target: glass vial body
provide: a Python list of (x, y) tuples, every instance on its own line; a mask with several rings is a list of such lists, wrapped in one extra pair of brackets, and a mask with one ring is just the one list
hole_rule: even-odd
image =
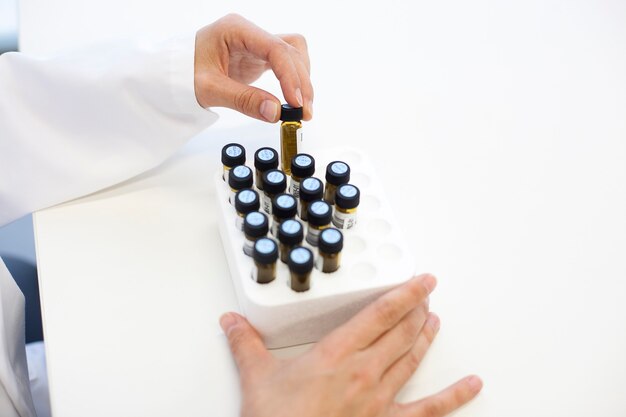
[(283, 221), (278, 229), (278, 236), (280, 252), (280, 258), (282, 262), (287, 263), (289, 252), (296, 246), (301, 245), (304, 238), (304, 226), (298, 221), (294, 219)]
[(276, 243), (274, 240), (267, 238), (261, 238), (255, 241), (252, 255), (255, 266), (252, 272), (252, 278), (258, 283), (264, 284), (272, 282), (276, 277), (276, 263), (278, 256), (278, 248)]
[(307, 211), (308, 225), (306, 240), (310, 245), (317, 247), (318, 243), (319, 235), (321, 231), (330, 226), (332, 218), (332, 208), (329, 204), (322, 200), (318, 200), (309, 204)]
[(341, 161), (333, 161), (327, 165), (325, 180), (326, 178), (326, 184), (324, 194), (324, 200), (332, 205), (335, 203), (335, 194), (338, 186), (348, 183), (350, 179), (350, 169), (349, 165)]
[(300, 197), (298, 201), (298, 214), (303, 221), (308, 220), (308, 207), (311, 202), (322, 199), (324, 192), (322, 181), (314, 177), (310, 177), (302, 180), (300, 184)]
[(245, 149), (242, 145), (235, 143), (229, 143), (222, 148), (221, 155), (221, 160), (223, 167), (222, 179), (226, 181), (228, 180), (229, 172), (233, 167), (240, 165), (244, 165), (246, 161)]
[(273, 198), (277, 195), (285, 192), (286, 188), (286, 176), (282, 171), (275, 169), (267, 171), (263, 175), (263, 192), (262, 207), (265, 212), (272, 215), (272, 204)]
[(360, 202), (360, 190), (355, 186), (351, 184), (343, 184), (338, 187), (335, 196), (335, 209), (332, 222), (334, 226), (340, 229), (349, 229), (355, 226), (357, 222), (357, 208)]
[(315, 159), (310, 155), (302, 153), (295, 155), (291, 162), (291, 178), (289, 191), (294, 197), (299, 198), (300, 186), (302, 179), (313, 176), (315, 172)]
[(302, 131), (302, 125), (301, 121), (303, 116), (303, 108), (295, 108), (287, 104), (283, 104), (281, 107), (281, 113), (280, 120), (282, 121), (280, 129), (281, 151), (281, 167), (287, 175), (291, 175), (291, 160), (298, 152), (298, 143), (301, 139)]
[(266, 215), (258, 211), (254, 211), (247, 214), (244, 219), (244, 236), (245, 236), (243, 248), (244, 253), (249, 256), (252, 256), (254, 245), (257, 240), (266, 236), (268, 232), (268, 219)]
[(267, 147), (258, 149), (255, 153), (255, 158), (254, 162), (255, 168), (255, 184), (257, 188), (261, 191), (263, 190), (263, 181), (262, 177), (264, 173), (270, 170), (278, 168), (278, 153), (273, 148)]
[(292, 195), (284, 193), (276, 195), (272, 201), (272, 217), (273, 219), (271, 229), (271, 233), (275, 236), (277, 236), (278, 228), (282, 222), (290, 219), (294, 219), (297, 213), (297, 201)]
[(234, 207), (235, 203), (235, 196), (237, 192), (243, 189), (250, 188), (253, 186), (253, 179), (252, 170), (248, 167), (244, 165), (238, 165), (229, 170), (228, 179), (229, 189), (230, 187), (229, 196), (229, 201)]
[(235, 196), (235, 207), (237, 214), (235, 222), (236, 229), (243, 231), (244, 218), (248, 213), (260, 210), (260, 203), (259, 196), (257, 192), (253, 190), (248, 188), (239, 191)]
[(326, 273), (332, 273), (339, 269), (341, 262), (341, 252), (343, 248), (343, 234), (338, 229), (332, 228), (327, 228), (320, 233), (318, 251), (319, 255), (316, 261), (316, 266), (319, 271)]
[(291, 250), (288, 256), (288, 264), (290, 272), (290, 283), (291, 289), (297, 292), (309, 291), (311, 282), (311, 274), (314, 264), (313, 253), (308, 249), (301, 246), (297, 246)]

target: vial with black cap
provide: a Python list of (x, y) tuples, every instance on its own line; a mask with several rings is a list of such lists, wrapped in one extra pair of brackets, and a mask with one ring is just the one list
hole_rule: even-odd
[(263, 175), (263, 191), (262, 208), (266, 213), (271, 214), (272, 206), (272, 201), (275, 196), (281, 193), (284, 193), (286, 189), (286, 175), (282, 171), (275, 169), (267, 171)]
[(313, 253), (307, 248), (301, 246), (297, 246), (291, 250), (288, 256), (288, 264), (290, 272), (290, 283), (291, 289), (297, 292), (303, 292), (310, 289), (311, 281), (311, 274), (314, 264), (314, 260)]
[(281, 167), (287, 175), (291, 175), (291, 168), (290, 164), (292, 159), (298, 152), (298, 145), (302, 138), (302, 125), (301, 121), (303, 117), (303, 111), (302, 107), (295, 108), (287, 104), (283, 104), (281, 107), (281, 111), (280, 120), (282, 121), (280, 133), (281, 147)]
[(255, 266), (253, 270), (253, 279), (258, 283), (264, 284), (272, 282), (276, 277), (276, 264), (278, 257), (278, 247), (275, 241), (269, 238), (260, 238), (255, 242), (252, 256)]
[(222, 148), (221, 156), (221, 160), (223, 167), (223, 173), (222, 177), (224, 181), (228, 181), (228, 173), (233, 167), (241, 165), (245, 165), (246, 160), (246, 156), (245, 149), (242, 145), (235, 143), (229, 143)]
[(290, 193), (298, 199), (299, 195), (300, 186), (302, 179), (313, 176), (315, 172), (315, 159), (310, 155), (302, 153), (296, 155), (291, 161), (291, 172)]
[(269, 228), (268, 219), (266, 215), (258, 211), (254, 211), (247, 214), (244, 219), (244, 236), (245, 236), (243, 248), (244, 253), (249, 256), (252, 256), (254, 244), (260, 238), (266, 237)]
[(323, 199), (324, 190), (322, 181), (314, 177), (310, 177), (302, 180), (300, 186), (298, 214), (302, 220), (306, 221), (308, 218), (307, 213), (309, 204), (314, 201)]
[(253, 186), (253, 177), (252, 170), (248, 167), (244, 165), (240, 165), (230, 169), (228, 179), (228, 183), (230, 188), (229, 197), (229, 202), (234, 205), (234, 200), (235, 194), (239, 191), (243, 189), (250, 188)]
[(332, 205), (335, 203), (335, 194), (338, 186), (348, 183), (350, 179), (350, 169), (349, 165), (341, 161), (335, 161), (327, 164), (326, 175), (326, 184), (324, 194), (324, 200)]
[(318, 200), (309, 204), (307, 212), (308, 224), (308, 228), (306, 237), (306, 241), (313, 246), (318, 246), (318, 239), (321, 231), (330, 226), (332, 218), (332, 208), (329, 204), (322, 200)]
[(284, 193), (276, 195), (272, 201), (272, 214), (273, 220), (271, 228), (271, 232), (275, 237), (277, 234), (277, 230), (281, 223), (290, 219), (294, 219), (297, 213), (297, 201), (292, 195)]
[(287, 220), (281, 223), (278, 229), (278, 235), (280, 254), (280, 258), (282, 262), (287, 263), (289, 252), (296, 246), (301, 245), (304, 238), (304, 227), (298, 220), (292, 219), (294, 220)]
[(332, 222), (334, 226), (340, 229), (349, 229), (355, 226), (357, 221), (357, 209), (360, 202), (360, 192), (359, 188), (351, 184), (343, 184), (337, 188), (335, 199), (335, 209)]
[(244, 217), (249, 213), (260, 209), (260, 203), (259, 196), (257, 192), (251, 189), (244, 189), (237, 192), (235, 196), (235, 207), (237, 214), (236, 221), (235, 223), (238, 230), (243, 230)]
[(343, 248), (343, 234), (337, 228), (326, 228), (320, 234), (318, 248), (319, 255), (316, 261), (316, 268), (322, 272), (327, 273), (334, 272), (339, 269), (341, 261), (341, 252)]
[(279, 161), (277, 152), (273, 148), (267, 147), (258, 149), (255, 153), (254, 163), (256, 174), (255, 183), (257, 188), (262, 191), (263, 190), (262, 175), (266, 172), (273, 169), (277, 169)]

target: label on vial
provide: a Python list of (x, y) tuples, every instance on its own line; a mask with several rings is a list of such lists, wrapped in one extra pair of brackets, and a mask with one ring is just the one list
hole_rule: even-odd
[(255, 242), (246, 238), (244, 240), (243, 250), (246, 255), (251, 256), (252, 256), (254, 244)]
[(303, 128), (300, 128), (296, 130), (296, 137), (297, 143), (298, 145), (302, 143), (303, 141)]
[(269, 197), (265, 194), (263, 194), (262, 201), (262, 205), (263, 209), (266, 213), (271, 215), (272, 213), (272, 202), (270, 197)]
[(299, 199), (300, 189), (300, 182), (295, 180), (292, 178), (290, 186), (290, 194), (291, 194), (297, 199)]
[(238, 215), (237, 214), (235, 221), (235, 225), (237, 229), (243, 231), (244, 218)]
[(323, 268), (324, 258), (320, 255), (319, 254), (315, 260), (315, 266), (318, 270), (323, 271)]
[(333, 218), (332, 222), (334, 226), (340, 229), (349, 229), (355, 226), (357, 218), (356, 213), (343, 213), (336, 209), (333, 214)]
[(258, 268), (255, 264), (255, 266), (253, 266), (251, 273), (251, 278), (254, 280), (252, 281), (258, 282)]
[(306, 241), (313, 246), (317, 247), (318, 245), (319, 239), (319, 235), (321, 232), (321, 230), (316, 229), (312, 227), (308, 227), (308, 232), (306, 237)]

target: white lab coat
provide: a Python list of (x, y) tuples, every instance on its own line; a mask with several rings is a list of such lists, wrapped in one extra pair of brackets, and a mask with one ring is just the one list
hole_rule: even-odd
[[(0, 55), (0, 227), (28, 213), (91, 193), (125, 180), (154, 167), (170, 156), (189, 139), (217, 119), (217, 114), (199, 107), (194, 94), (194, 38), (178, 39), (157, 46), (97, 48), (49, 60), (41, 60), (18, 53)], [(30, 417), (36, 415), (30, 391), (24, 343), (24, 298), (0, 259), (0, 417)]]

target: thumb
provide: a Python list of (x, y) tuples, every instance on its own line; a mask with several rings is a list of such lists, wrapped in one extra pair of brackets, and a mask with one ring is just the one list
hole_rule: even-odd
[(229, 346), (241, 374), (242, 378), (247, 377), (258, 370), (262, 365), (266, 365), (273, 357), (265, 347), (261, 337), (245, 318), (235, 313), (226, 313), (220, 319), (220, 324), (228, 340)]
[(279, 100), (270, 93), (255, 87), (240, 83), (228, 77), (220, 77), (219, 83), (220, 85), (216, 92), (218, 97), (214, 98), (220, 103), (216, 105), (230, 108), (251, 117), (264, 121), (273, 123), (279, 120), (281, 104)]

